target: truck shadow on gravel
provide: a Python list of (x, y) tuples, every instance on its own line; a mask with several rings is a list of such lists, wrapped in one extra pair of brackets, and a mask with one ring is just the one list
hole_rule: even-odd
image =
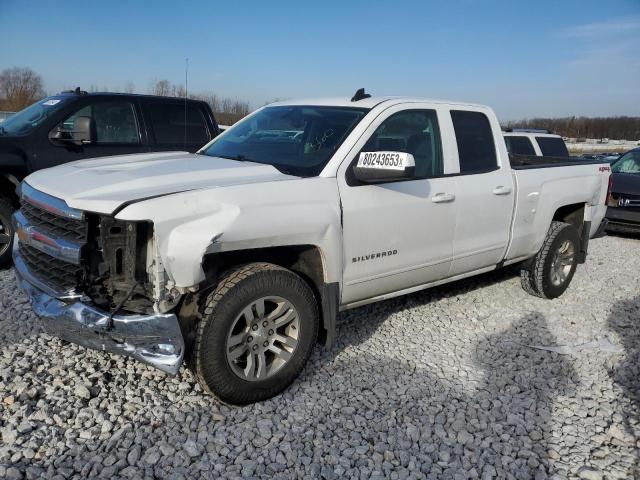
[[(422, 472), (450, 478), (457, 472), (476, 468), (476, 474), (502, 477), (513, 475), (517, 478), (543, 478), (552, 473), (568, 474), (568, 467), (562, 464), (561, 453), (563, 446), (554, 436), (562, 425), (553, 425), (552, 414), (556, 399), (570, 397), (574, 393), (577, 376), (570, 357), (528, 347), (532, 345), (553, 345), (557, 343), (547, 326), (546, 318), (542, 314), (533, 312), (513, 322), (507, 330), (486, 337), (478, 336), (475, 346), (452, 345), (456, 348), (472, 348), (472, 360), (475, 368), (465, 364), (449, 365), (446, 370), (429, 359), (429, 348), (439, 348), (435, 343), (422, 345), (411, 344), (401, 352), (395, 352), (391, 344), (382, 358), (366, 358), (369, 382), (352, 385), (366, 399), (367, 411), (376, 415), (393, 412), (394, 418), (417, 427), (421, 433), (420, 447), (412, 451), (423, 465), (430, 465)], [(344, 312), (338, 322), (338, 340), (332, 351), (324, 354), (316, 365), (319, 369), (324, 361), (335, 362), (343, 381), (351, 382), (350, 373), (354, 373), (354, 378), (361, 378), (357, 371), (353, 372), (353, 354), (349, 355), (349, 364), (342, 363), (340, 352), (351, 349), (360, 352), (370, 339), (384, 337), (380, 331), (390, 316), (448, 297), (453, 297), (512, 279), (520, 273), (514, 269), (504, 269), (403, 297)], [(430, 317), (411, 319), (423, 323), (418, 329), (433, 329)], [(483, 371), (479, 379), (472, 378), (478, 373), (478, 367)], [(357, 398), (346, 401), (351, 406)], [(376, 441), (372, 439), (371, 443), (374, 450)]]
[[(640, 440), (637, 432), (640, 427), (640, 295), (633, 299), (616, 302), (613, 306), (608, 319), (608, 326), (617, 333), (623, 345), (625, 353), (625, 358), (618, 368), (612, 369), (609, 373), (613, 381), (624, 393), (624, 398), (620, 400), (622, 404), (621, 409), (628, 432), (633, 435), (636, 445)], [(637, 452), (632, 474), (633, 478), (640, 478), (640, 451)]]
[[(379, 345), (380, 357), (374, 357), (358, 347), (357, 340), (352, 338), (350, 343), (357, 352), (335, 358), (331, 376), (319, 371), (310, 380), (314, 386), (325, 385), (327, 389), (338, 388), (337, 401), (344, 405), (337, 414), (331, 407), (313, 414), (333, 418), (340, 414), (347, 415), (345, 427), (356, 429), (363, 445), (369, 445), (369, 454), (375, 469), (385, 476), (414, 462), (420, 463), (422, 472), (437, 478), (449, 478), (475, 470), (475, 475), (501, 478), (538, 479), (554, 473), (568, 475), (568, 468), (562, 463), (561, 452), (570, 439), (556, 438), (563, 422), (553, 423), (553, 413), (561, 399), (574, 395), (577, 376), (569, 357), (528, 347), (532, 345), (553, 345), (557, 343), (549, 330), (544, 315), (534, 312), (514, 321), (507, 330), (487, 336), (480, 336), (475, 344), (452, 346), (467, 351), (452, 355), (441, 365), (429, 356), (431, 345), (407, 344), (399, 351)], [(390, 450), (399, 464), (388, 461), (386, 450)], [(470, 355), (471, 363), (464, 361), (465, 352)], [(390, 435), (380, 431), (380, 425), (384, 425)]]
[[(341, 312), (337, 320), (336, 332), (337, 338), (336, 343), (330, 351), (322, 353), (325, 358), (332, 358), (345, 348), (354, 343), (360, 343), (373, 335), (384, 323), (393, 314), (431, 303), (442, 299), (464, 295), (469, 292), (501, 283), (519, 276), (519, 270), (514, 267), (507, 267), (499, 270), (486, 273), (427, 289), (421, 291)], [(341, 331), (347, 328), (351, 330), (348, 336), (344, 336)]]
[[(512, 321), (506, 329), (486, 336), (479, 330), (474, 341), (451, 345), (444, 338), (437, 359), (431, 353), (437, 346), (414, 340), (397, 347), (397, 339), (378, 331), (390, 315), (447, 296), (453, 296), (512, 278), (513, 273), (504, 271), (344, 313), (340, 318), (338, 343), (331, 352), (316, 351), (308, 368), (289, 390), (269, 401), (244, 407), (227, 407), (204, 395), (188, 372), (167, 378), (146, 367), (119, 359), (107, 379), (96, 372), (97, 385), (91, 399), (79, 400), (60, 392), (47, 400), (71, 428), (59, 426), (42, 427), (34, 420), (32, 431), (16, 437), (24, 445), (48, 429), (49, 443), (57, 448), (40, 459), (9, 461), (14, 452), (26, 447), (10, 446), (4, 461), (25, 472), (29, 467), (33, 478), (63, 470), (85, 477), (118, 475), (127, 478), (145, 475), (160, 478), (213, 478), (223, 475), (338, 479), (360, 476), (390, 477), (393, 471), (401, 478), (412, 471), (417, 477), (444, 478), (480, 476), (540, 480), (555, 472), (565, 479), (571, 470), (562, 462), (572, 442), (580, 442), (564, 432), (562, 417), (563, 400), (574, 396), (576, 374), (570, 357), (528, 347), (557, 344), (543, 315), (534, 312)], [(640, 300), (619, 303), (609, 319), (631, 353), (623, 367), (612, 374), (638, 406), (638, 328), (626, 320)], [(418, 320), (422, 329), (431, 329), (431, 318), (408, 318), (407, 324)], [(103, 363), (102, 353), (83, 353), (86, 360)], [(96, 415), (111, 418), (112, 426), (105, 430), (103, 421), (89, 422)]]

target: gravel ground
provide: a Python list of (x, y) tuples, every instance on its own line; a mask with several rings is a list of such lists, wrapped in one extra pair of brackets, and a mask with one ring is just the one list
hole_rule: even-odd
[[(127, 358), (87, 351), (43, 334), (9, 271), (0, 272), (0, 478), (216, 478), (220, 477), (315, 478), (588, 478), (640, 478), (638, 450), (640, 443), (640, 239), (609, 237), (593, 241), (588, 263), (580, 267), (568, 292), (553, 302), (525, 295), (512, 271), (499, 272), (340, 314), (338, 327), (339, 341), (331, 352), (317, 348), (303, 375), (287, 392), (269, 401), (242, 408), (227, 407), (203, 393), (188, 370), (173, 378)], [(561, 354), (531, 346), (577, 345), (609, 339)]]

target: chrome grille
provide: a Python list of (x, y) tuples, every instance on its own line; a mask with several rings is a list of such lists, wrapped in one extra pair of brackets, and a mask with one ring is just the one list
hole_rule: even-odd
[(82, 247), (87, 244), (88, 224), (84, 212), (71, 208), (63, 200), (35, 189), (24, 181), (21, 186), (21, 209), (15, 213), (13, 221), (18, 240), (16, 252), (18, 256), (15, 263), (18, 269), (25, 269), (20, 274), (32, 277), (34, 281), (40, 283), (39, 287), (44, 290), (49, 290), (53, 296), (67, 297), (69, 293), (75, 292), (82, 275), (81, 259)]
[(78, 282), (82, 270), (79, 266), (57, 259), (37, 249), (24, 244), (19, 244), (19, 248), (20, 254), (28, 269), (30, 274), (57, 291), (64, 292), (74, 289)]
[(21, 211), (30, 224), (37, 228), (41, 232), (46, 234), (51, 237), (73, 241), (79, 243), (86, 243), (87, 233), (87, 225), (85, 221), (73, 219), (55, 215), (29, 203), (27, 199), (21, 206)]

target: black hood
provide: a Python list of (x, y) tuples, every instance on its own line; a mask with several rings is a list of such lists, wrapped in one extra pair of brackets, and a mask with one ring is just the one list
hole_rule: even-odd
[(613, 193), (629, 195), (640, 195), (640, 174), (622, 173), (612, 173), (612, 191)]

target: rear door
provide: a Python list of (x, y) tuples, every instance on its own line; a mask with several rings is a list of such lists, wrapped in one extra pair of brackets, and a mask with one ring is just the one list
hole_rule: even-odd
[(494, 128), (488, 116), (489, 112), (466, 110), (461, 107), (450, 111), (450, 115), (456, 138), (460, 171), (456, 178), (456, 200), (458, 212), (453, 248), (453, 259), (451, 269), (451, 277), (498, 264), (503, 258), (508, 244), (514, 201), (514, 190), (510, 167), (504, 142), (498, 129)]
[(198, 103), (179, 101), (152, 99), (144, 102), (143, 107), (144, 115), (152, 151), (169, 151), (174, 150), (195, 152), (207, 143), (213, 137), (206, 119), (206, 113)]

